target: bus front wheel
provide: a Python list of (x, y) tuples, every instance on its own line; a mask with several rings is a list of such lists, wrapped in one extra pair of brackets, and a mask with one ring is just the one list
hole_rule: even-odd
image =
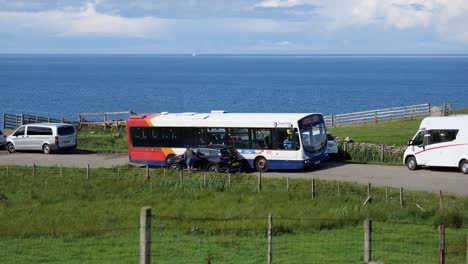
[(256, 170), (260, 172), (264, 172), (268, 171), (268, 163), (267, 159), (263, 157), (258, 157), (255, 162), (255, 166)]

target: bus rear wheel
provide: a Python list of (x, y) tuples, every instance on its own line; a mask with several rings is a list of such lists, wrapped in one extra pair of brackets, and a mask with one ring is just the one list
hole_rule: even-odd
[(268, 171), (268, 163), (267, 159), (263, 157), (258, 157), (255, 162), (255, 166), (256, 170), (260, 172), (264, 172)]
[(468, 161), (466, 160), (464, 160), (460, 162), (460, 167), (459, 165), (460, 171), (464, 174), (468, 174)]

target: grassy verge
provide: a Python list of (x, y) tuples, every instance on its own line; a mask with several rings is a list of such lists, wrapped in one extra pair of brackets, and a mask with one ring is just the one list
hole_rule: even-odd
[(90, 127), (79, 129), (77, 134), (79, 147), (81, 149), (97, 152), (127, 152), (127, 143), (126, 132), (125, 128), (95, 128)]
[(449, 256), (458, 262), (464, 258), (466, 229), (460, 229), (468, 218), (468, 198), (447, 195), (444, 200), (446, 213), (439, 212), (437, 194), (421, 192), (405, 192), (405, 208), (399, 208), (398, 190), (391, 189), (372, 188), (372, 204), (362, 206), (368, 194), (365, 186), (340, 182), (340, 195), (338, 196), (338, 182), (317, 180), (317, 197), (312, 200), (309, 180), (289, 179), (289, 191), (286, 190), (286, 178), (264, 179), (262, 193), (257, 193), (257, 176), (238, 174), (233, 175), (192, 173), (184, 176), (182, 182), (178, 173), (157, 169), (151, 170), (151, 181), (145, 181), (145, 170), (132, 167), (92, 170), (89, 180), (84, 169), (64, 168), (61, 176), (59, 168), (38, 167), (33, 178), (31, 167), (8, 167), (0, 167), (0, 253), (1, 258), (8, 263), (47, 262), (51, 261), (76, 263), (133, 262), (138, 256), (138, 227), (140, 206), (151, 206), (153, 211), (154, 253), (164, 263), (190, 262), (208, 255), (220, 263), (258, 263), (264, 260), (266, 247), (265, 232), (267, 215), (271, 212), (274, 216), (275, 256), (280, 263), (300, 263), (313, 258), (318, 264), (328, 259), (344, 263), (359, 263), (362, 250), (362, 221), (367, 218), (375, 220), (376, 256), (387, 263), (402, 263), (409, 259), (418, 263), (434, 262), (436, 258), (437, 234), (434, 226), (444, 222), (449, 228)]

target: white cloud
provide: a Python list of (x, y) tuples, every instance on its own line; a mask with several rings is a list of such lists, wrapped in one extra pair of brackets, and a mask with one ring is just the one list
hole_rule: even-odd
[(466, 36), (468, 29), (465, 29), (468, 24), (468, 1), (464, 0), (394, 0), (390, 1), (370, 0), (351, 0), (347, 1), (335, 0), (324, 1), (316, 0), (313, 2), (319, 7), (315, 13), (319, 15), (328, 29), (333, 30), (351, 27), (363, 27), (371, 25), (386, 28), (394, 28), (402, 30), (412, 28), (432, 28), (444, 39), (456, 40), (468, 43)]
[(245, 19), (243, 20), (232, 20), (230, 21), (226, 20), (227, 24), (230, 24), (229, 28), (230, 27), (241, 30), (241, 31), (250, 32), (277, 33), (288, 32), (296, 32), (300, 31), (304, 29), (303, 23), (299, 22), (287, 22), (270, 19)]
[(293, 7), (298, 6), (304, 4), (304, 1), (302, 0), (267, 0), (263, 1), (254, 5), (254, 9), (255, 7), (266, 8), (274, 8)]
[(54, 35), (65, 36), (85, 35), (110, 36), (142, 37), (156, 35), (160, 33), (169, 22), (162, 19), (152, 17), (132, 18), (123, 17), (118, 15), (112, 15), (96, 12), (95, 3), (88, 3), (78, 10), (70, 8), (66, 8), (62, 10), (56, 10), (36, 12), (4, 12), (0, 11), (0, 27), (8, 30), (14, 32), (30, 31), (43, 32)]

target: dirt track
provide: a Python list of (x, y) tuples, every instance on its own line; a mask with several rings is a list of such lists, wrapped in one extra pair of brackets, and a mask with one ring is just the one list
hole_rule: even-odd
[[(402, 187), (406, 189), (430, 191), (441, 191), (457, 194), (468, 195), (468, 176), (461, 173), (456, 169), (424, 169), (417, 171), (409, 171), (405, 166), (391, 166), (371, 165), (349, 164), (331, 162), (318, 169), (304, 172), (273, 172), (265, 173), (264, 176), (275, 177), (282, 177), (288, 175), (292, 178), (315, 178), (336, 180), (361, 183), (366, 184), (369, 182), (377, 186)], [(128, 156), (125, 154), (98, 154), (89, 152), (79, 151), (69, 154), (60, 154), (46, 155), (39, 153), (19, 153), (9, 154), (5, 151), (0, 151), (0, 165), (31, 165), (35, 163), (40, 166), (54, 166), (61, 165), (67, 167), (85, 167), (88, 163), (92, 167), (110, 167), (128, 164)]]

